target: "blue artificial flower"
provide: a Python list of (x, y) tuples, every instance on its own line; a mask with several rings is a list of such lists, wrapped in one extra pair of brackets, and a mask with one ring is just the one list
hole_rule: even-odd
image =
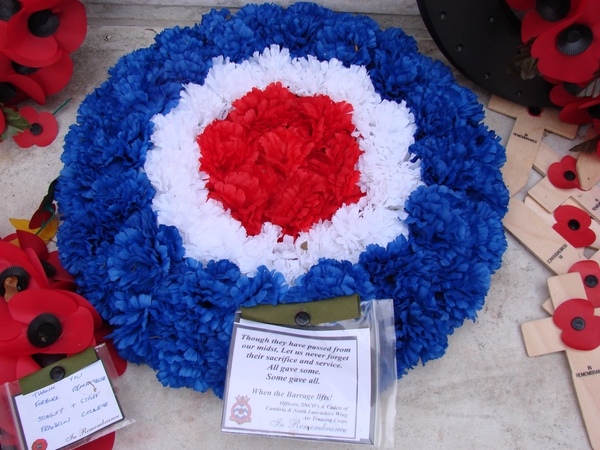
[[(121, 354), (133, 362), (144, 362), (157, 370), (157, 377), (165, 386), (193, 388), (222, 395), (234, 316), (240, 306), (310, 301), (358, 293), (363, 299), (390, 298), (394, 301), (398, 377), (414, 366), (442, 356), (448, 344), (448, 335), (466, 319), (475, 320), (488, 291), (492, 274), (500, 265), (506, 242), (501, 221), (507, 209), (508, 195), (499, 170), (506, 156), (497, 136), (482, 123), (483, 109), (472, 92), (456, 84), (448, 67), (418, 53), (415, 40), (397, 28), (381, 30), (373, 20), (365, 16), (337, 13), (313, 3), (296, 3), (285, 9), (272, 4), (246, 5), (236, 15), (225, 9), (210, 11), (197, 26), (167, 29), (156, 36), (154, 45), (124, 56), (109, 71), (109, 79), (81, 102), (77, 122), (67, 133), (62, 159), (64, 166), (56, 190), (62, 222), (57, 238), (62, 263), (73, 274), (82, 293), (115, 328), (112, 337)], [(258, 267), (254, 276), (242, 275), (239, 268), (228, 260), (200, 262), (186, 257), (178, 230), (157, 225), (151, 202), (154, 191), (142, 170), (153, 129), (152, 116), (169, 112), (178, 103), (184, 83), (203, 83), (215, 57), (222, 56), (236, 62), (243, 61), (274, 43), (289, 49), (292, 57), (312, 55), (322, 60), (337, 58), (346, 65), (365, 65), (376, 91), (386, 100), (406, 103), (415, 116), (417, 131), (411, 153), (421, 165), (424, 185), (412, 193), (405, 207), (410, 236), (401, 236), (383, 246), (369, 245), (356, 263), (324, 258), (291, 286), (286, 284), (281, 274)]]

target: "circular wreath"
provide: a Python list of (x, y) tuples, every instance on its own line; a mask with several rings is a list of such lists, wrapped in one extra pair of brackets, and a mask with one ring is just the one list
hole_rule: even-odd
[[(395, 28), (383, 30), (369, 17), (334, 12), (311, 3), (296, 3), (285, 9), (271, 4), (247, 5), (235, 15), (224, 9), (210, 11), (196, 27), (167, 29), (157, 36), (153, 45), (125, 56), (109, 71), (110, 79), (82, 102), (77, 123), (65, 137), (64, 164), (56, 191), (62, 222), (57, 239), (62, 263), (74, 275), (82, 293), (115, 328), (112, 337), (121, 354), (131, 361), (152, 366), (163, 385), (213, 391), (222, 396), (234, 312), (241, 306), (310, 301), (357, 293), (363, 299), (394, 298), (397, 341), (397, 370), (399, 378), (418, 363), (441, 357), (448, 345), (447, 336), (466, 319), (475, 319), (489, 288), (491, 275), (499, 266), (506, 244), (501, 221), (507, 209), (508, 195), (499, 170), (506, 156), (497, 136), (482, 123), (483, 109), (472, 92), (456, 84), (447, 66), (419, 54), (414, 39)], [(239, 65), (258, 57), (274, 45), (295, 60), (323, 62), (365, 72), (381, 102), (406, 103), (417, 125), (408, 162), (420, 164), (421, 180), (396, 215), (408, 233), (399, 233), (386, 243), (370, 243), (350, 261), (334, 253), (313, 263), (301, 276), (287, 276), (263, 264), (248, 272), (227, 258), (191, 258), (178, 227), (164, 223), (152, 206), (158, 188), (149, 179), (145, 166), (159, 146), (153, 142), (156, 124), (166, 120), (187, 99), (182, 89), (212, 84), (211, 69), (225, 61)], [(361, 136), (350, 129), (352, 136), (360, 142)], [(198, 178), (210, 177), (201, 170)]]

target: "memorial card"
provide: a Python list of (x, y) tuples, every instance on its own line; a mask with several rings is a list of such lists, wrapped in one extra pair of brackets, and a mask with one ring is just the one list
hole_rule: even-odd
[(124, 416), (115, 395), (108, 375), (101, 360), (97, 361), (72, 374), (54, 383), (24, 395), (18, 395), (14, 397), (23, 434), (27, 448), (35, 449), (54, 450), (63, 448), (124, 419)]
[(319, 331), (288, 328), (244, 320), (234, 325), (223, 411), (222, 431), (229, 432), (352, 442), (357, 443), (372, 443), (371, 376), (371, 352), (370, 333), (368, 328)]

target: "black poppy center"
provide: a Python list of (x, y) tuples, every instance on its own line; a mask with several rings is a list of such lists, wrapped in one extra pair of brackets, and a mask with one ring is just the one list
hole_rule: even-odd
[(570, 0), (536, 0), (535, 8), (537, 13), (545, 20), (551, 22), (556, 22), (565, 18), (568, 14), (570, 10), (571, 6)]
[(29, 75), (34, 73), (38, 71), (40, 69), (22, 65), (13, 61), (12, 62), (12, 66), (16, 73), (22, 75)]
[(588, 26), (581, 24), (575, 24), (566, 28), (558, 34), (556, 44), (559, 51), (565, 55), (570, 56), (575, 56), (580, 54), (589, 48), (593, 40), (593, 32)]
[(583, 89), (578, 84), (574, 83), (567, 82), (563, 82), (563, 86), (566, 92), (572, 95), (578, 95)]
[(28, 28), (32, 35), (41, 38), (49, 37), (55, 33), (59, 26), (60, 22), (59, 18), (48, 9), (45, 10), (37, 11), (30, 16), (28, 22)]
[(0, 20), (6, 22), (14, 15), (21, 10), (21, 4), (16, 0), (0, 0)]
[(38, 123), (32, 123), (31, 126), (30, 131), (32, 135), (36, 136), (41, 134), (43, 130), (43, 127)]
[(62, 336), (63, 329), (59, 319), (54, 315), (50, 313), (43, 313), (32, 320), (27, 329), (27, 338), (32, 345), (39, 348), (48, 347), (57, 341)]
[(564, 172), (564, 176), (565, 180), (570, 181), (574, 181), (576, 178), (576, 174), (572, 171), (568, 170)]
[(17, 277), (17, 291), (21, 291), (27, 288), (30, 278), (29, 273), (23, 268), (19, 266), (12, 266), (0, 272), (0, 296), (4, 296), (6, 292), (4, 284), (7, 279), (13, 277)]
[(600, 119), (600, 104), (596, 104), (589, 107), (587, 109), (588, 114), (595, 119)]
[(580, 228), (580, 224), (577, 220), (573, 219), (572, 219), (568, 221), (568, 226), (571, 230), (575, 231), (579, 229)]
[(12, 84), (7, 82), (0, 82), (0, 103), (5, 103), (13, 99), (17, 95), (17, 91), (16, 87)]
[(584, 319), (580, 317), (577, 317), (573, 319), (571, 323), (572, 328), (578, 331), (580, 331), (584, 329), (586, 325), (585, 321)]
[(598, 284), (598, 278), (594, 275), (589, 275), (585, 277), (584, 282), (587, 287), (592, 288), (596, 287)]

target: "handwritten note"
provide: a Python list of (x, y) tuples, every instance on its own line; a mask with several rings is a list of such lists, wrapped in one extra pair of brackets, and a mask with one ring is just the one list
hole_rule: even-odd
[(235, 324), (231, 351), (222, 425), (222, 430), (227, 432), (274, 435), (354, 442), (369, 442), (371, 438), (371, 376), (370, 335), (368, 329), (325, 331), (305, 331), (247, 321)]
[(124, 419), (123, 414), (113, 391), (109, 378), (101, 361), (99, 360), (74, 374), (48, 386), (25, 395), (16, 396), (15, 399), (24, 437), (28, 448), (43, 448), (47, 450), (56, 450), (78, 441), (98, 431)]

